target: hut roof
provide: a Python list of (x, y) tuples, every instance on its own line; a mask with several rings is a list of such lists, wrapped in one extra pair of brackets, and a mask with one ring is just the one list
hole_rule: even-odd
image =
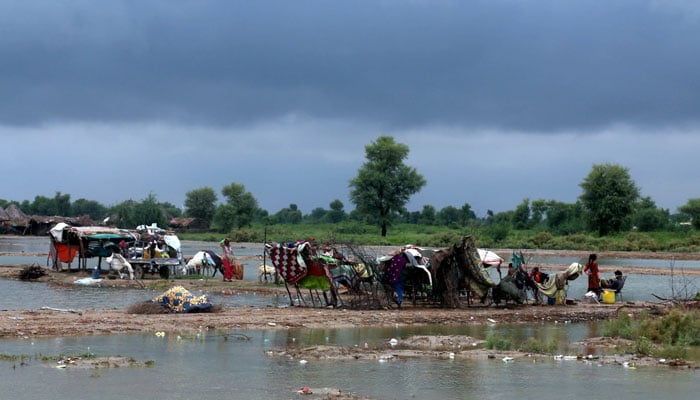
[(10, 219), (13, 220), (19, 220), (23, 219), (27, 217), (19, 208), (15, 203), (9, 205), (5, 211)]

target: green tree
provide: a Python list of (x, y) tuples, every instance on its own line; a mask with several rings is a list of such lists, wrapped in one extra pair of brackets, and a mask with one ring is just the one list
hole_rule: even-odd
[(223, 232), (229, 232), (235, 227), (236, 217), (236, 211), (234, 207), (229, 204), (221, 204), (216, 208), (213, 220), (216, 226)]
[(512, 219), (511, 221), (512, 225), (515, 229), (524, 230), (529, 228), (530, 218), (530, 208), (529, 199), (526, 198), (517, 206), (512, 215)]
[(418, 192), (427, 183), (422, 175), (418, 174), (415, 169), (403, 164), (409, 153), (408, 146), (395, 142), (391, 136), (380, 136), (376, 141), (365, 147), (366, 162), (361, 166), (356, 177), (350, 181), (349, 185), (352, 189), (349, 197), (360, 213), (371, 216), (375, 219), (381, 228), (381, 236), (386, 237), (388, 227), (401, 212), (412, 195)]
[(308, 215), (303, 218), (305, 222), (314, 224), (315, 223), (319, 223), (323, 221), (326, 216), (328, 212), (328, 210), (327, 210), (322, 207), (315, 207)]
[(244, 185), (236, 183), (232, 183), (222, 189), (222, 193), (227, 200), (227, 205), (231, 207), (231, 210), (227, 210), (226, 214), (226, 218), (233, 218), (233, 225), (240, 229), (245, 226), (250, 226), (258, 208), (258, 203), (252, 193), (246, 191)]
[(584, 230), (584, 223), (582, 219), (583, 209), (580, 202), (574, 203), (567, 203), (551, 200), (546, 203), (546, 218), (545, 223), (549, 231), (559, 234), (572, 234)]
[(635, 206), (635, 211), (632, 218), (634, 226), (640, 231), (644, 232), (659, 231), (667, 228), (670, 223), (670, 214), (668, 210), (658, 208), (653, 200), (649, 197), (643, 197)]
[(298, 208), (297, 204), (290, 204), (289, 207), (282, 209), (275, 214), (274, 213), (274, 218), (278, 223), (289, 224), (299, 224), (302, 220), (302, 212)]
[(61, 194), (61, 192), (56, 192), (53, 200), (54, 204), (54, 215), (65, 216), (72, 216), (71, 209), (71, 203), (69, 194)]
[(604, 236), (610, 233), (618, 232), (629, 227), (634, 209), (634, 205), (639, 196), (639, 190), (629, 174), (628, 169), (615, 164), (596, 164), (580, 185), (584, 192), (579, 197), (586, 213), (586, 218), (590, 229), (597, 231), (600, 236)]
[(194, 218), (198, 218), (211, 223), (216, 209), (217, 196), (215, 190), (210, 187), (197, 188), (186, 193), (185, 206), (185, 215)]
[(545, 215), (547, 207), (546, 201), (543, 199), (539, 199), (531, 201), (531, 221), (530, 225), (533, 227), (541, 224)]
[(341, 222), (347, 218), (347, 216), (344, 210), (344, 204), (339, 199), (335, 199), (329, 204), (330, 210), (326, 214), (324, 218), (328, 222), (333, 223), (337, 223)]
[(438, 225), (450, 227), (455, 227), (459, 225), (460, 217), (460, 210), (453, 206), (446, 206), (441, 209), (436, 215), (436, 222)]
[(433, 225), (435, 224), (436, 214), (436, 210), (434, 206), (430, 205), (424, 205), (421, 213), (420, 224), (423, 225)]
[(55, 204), (54, 200), (47, 197), (38, 195), (39, 196), (35, 196), (34, 201), (30, 205), (28, 210), (22, 208), (23, 211), (28, 214), (48, 216), (52, 216), (57, 215)]
[(137, 205), (137, 202), (133, 200), (127, 200), (116, 205), (110, 208), (109, 212), (110, 224), (112, 224), (123, 227), (134, 228), (138, 226), (138, 224), (135, 220), (134, 215), (135, 206)]
[(469, 223), (477, 218), (475, 213), (472, 209), (470, 204), (466, 203), (460, 208), (459, 223), (461, 227), (466, 227)]
[(91, 219), (96, 220), (102, 220), (107, 214), (107, 208), (97, 201), (81, 198), (73, 202), (71, 206), (72, 214), (74, 216), (89, 215)]
[(132, 219), (130, 227), (135, 227), (141, 225), (150, 225), (154, 223), (161, 227), (167, 227), (167, 220), (162, 208), (158, 202), (156, 196), (151, 192), (147, 197), (136, 205), (133, 210)]
[(680, 212), (689, 216), (690, 216), (692, 225), (696, 229), (700, 229), (700, 198), (693, 198), (688, 200), (686, 204), (678, 208)]

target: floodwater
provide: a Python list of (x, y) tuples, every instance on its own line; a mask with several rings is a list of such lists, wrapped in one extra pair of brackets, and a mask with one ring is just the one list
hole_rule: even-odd
[[(396, 331), (390, 329), (290, 330), (230, 332), (228, 336), (207, 332), (189, 337), (144, 335), (130, 335), (2, 341), (3, 353), (19, 355), (63, 355), (92, 353), (97, 356), (122, 355), (142, 362), (153, 361), (153, 366), (103, 369), (58, 369), (53, 362), (43, 362), (34, 357), (24, 367), (9, 361), (0, 361), (0, 392), (3, 398), (20, 399), (54, 398), (87, 399), (161, 398), (180, 399), (298, 399), (297, 390), (302, 387), (340, 389), (344, 392), (379, 399), (467, 399), (478, 398), (497, 399), (514, 398), (550, 400), (573, 399), (612, 394), (638, 400), (666, 398), (695, 399), (700, 387), (698, 371), (645, 367), (627, 368), (617, 365), (605, 365), (584, 361), (560, 361), (553, 358), (521, 359), (506, 363), (499, 359), (451, 360), (433, 358), (393, 360), (387, 362), (363, 361), (302, 360), (271, 356), (268, 352), (288, 346), (310, 346), (320, 342), (348, 346), (384, 346), (389, 337), (403, 337), (426, 330), (421, 328), (409, 328)], [(584, 334), (580, 326), (572, 325), (565, 328), (531, 327), (509, 328), (514, 336), (561, 334), (575, 337)], [(238, 340), (246, 335), (249, 340)]]
[[(164, 338), (150, 334), (0, 340), (0, 355), (30, 355), (27, 365), (0, 360), (0, 398), (25, 399), (47, 398), (94, 399), (152, 398), (191, 399), (298, 399), (297, 390), (303, 386), (337, 388), (347, 392), (378, 399), (424, 399), (518, 398), (546, 400), (575, 399), (596, 396), (620, 396), (642, 400), (663, 398), (695, 399), (700, 391), (698, 370), (678, 370), (650, 367), (625, 368), (619, 365), (600, 365), (595, 362), (542, 359), (519, 359), (506, 363), (499, 359), (451, 360), (433, 358), (394, 360), (388, 362), (307, 360), (271, 357), (269, 351), (290, 346), (310, 346), (322, 344), (381, 347), (391, 338), (405, 338), (412, 335), (461, 334), (483, 339), (493, 334), (518, 342), (531, 337), (547, 342), (557, 341), (563, 354), (575, 354), (585, 349), (571, 348), (569, 343), (599, 335), (600, 327), (595, 323), (543, 325), (530, 326), (431, 326), (341, 329), (297, 329), (266, 331), (203, 332), (185, 337), (169, 332)], [(90, 287), (55, 287), (42, 283), (0, 280), (0, 290), (3, 294), (0, 309), (15, 310), (54, 306), (65, 308), (124, 308), (136, 302), (148, 300), (159, 293), (146, 290), (126, 290)], [(153, 366), (103, 369), (57, 369), (53, 363), (40, 361), (39, 355), (79, 354), (92, 353), (98, 356), (127, 356), (142, 362), (153, 361)], [(669, 277), (631, 273), (623, 293), (625, 301), (654, 300), (650, 293), (669, 295)], [(276, 307), (288, 305), (287, 296), (247, 294), (228, 296), (210, 294), (213, 303), (234, 306)], [(0, 252), (40, 253), (47, 248), (46, 238), (22, 238), (19, 243), (0, 238)], [(569, 297), (581, 299), (586, 285), (585, 278), (570, 282)], [(217, 248), (213, 243), (183, 242), (184, 254), (192, 254), (200, 249)], [(11, 257), (0, 257), (0, 264), (43, 263), (35, 256), (21, 257), (21, 263)], [(252, 246), (236, 249), (239, 255), (259, 255), (262, 249)], [(256, 279), (256, 261), (246, 265), (245, 279)], [(562, 260), (562, 270), (571, 263), (579, 260)]]

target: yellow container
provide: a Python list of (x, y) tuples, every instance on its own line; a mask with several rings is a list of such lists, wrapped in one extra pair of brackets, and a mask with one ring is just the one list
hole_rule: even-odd
[(602, 302), (606, 304), (614, 304), (615, 302), (615, 291), (611, 290), (603, 290), (602, 295)]

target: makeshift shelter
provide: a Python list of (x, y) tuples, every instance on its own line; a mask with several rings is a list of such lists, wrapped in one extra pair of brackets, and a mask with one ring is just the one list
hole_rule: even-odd
[(100, 266), (102, 257), (112, 256), (113, 248), (118, 248), (118, 243), (123, 240), (130, 244), (136, 240), (136, 236), (127, 230), (100, 226), (77, 227), (62, 223), (57, 223), (50, 231), (50, 257), (52, 264), (52, 268), (61, 270), (61, 263), (67, 263), (70, 268), (77, 254), (78, 258), (78, 269), (87, 269), (87, 259), (99, 257), (98, 266)]
[[(315, 306), (314, 291), (322, 290), (326, 305), (338, 306), (338, 295), (328, 262), (318, 255), (316, 247), (308, 241), (298, 241), (290, 243), (266, 244), (266, 250), (280, 277), (284, 280), (290, 299), (290, 303), (294, 306), (294, 298), (289, 288), (289, 284), (295, 288), (297, 299), (303, 303), (307, 303), (300, 289), (309, 289), (311, 303)], [(327, 292), (331, 293), (331, 299), (327, 299)]]

